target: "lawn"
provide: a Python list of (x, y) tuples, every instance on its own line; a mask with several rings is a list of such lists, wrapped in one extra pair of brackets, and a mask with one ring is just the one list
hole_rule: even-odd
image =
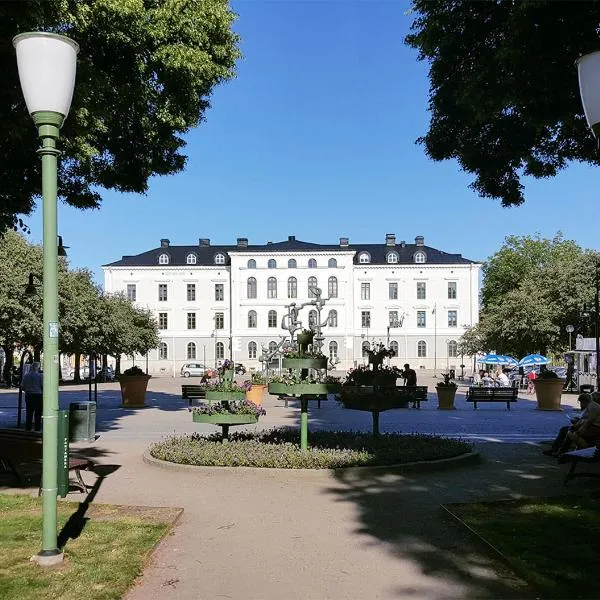
[(178, 513), (177, 509), (160, 509), (107, 505), (90, 505), (82, 520), (73, 517), (80, 505), (75, 503), (58, 502), (59, 532), (67, 521), (75, 527), (71, 530), (76, 539), (68, 539), (64, 547), (65, 559), (60, 566), (49, 568), (39, 566), (28, 559), (39, 551), (42, 525), (40, 500), (29, 496), (0, 494), (0, 599), (5, 600), (32, 600), (54, 598), (65, 600), (97, 600), (120, 599), (141, 572), (152, 549), (172, 526)]
[(598, 558), (600, 554), (600, 499), (592, 497), (567, 496), (563, 497), (445, 506), (505, 556), (519, 574), (539, 589), (544, 599), (593, 599), (600, 598), (600, 580), (598, 576)]

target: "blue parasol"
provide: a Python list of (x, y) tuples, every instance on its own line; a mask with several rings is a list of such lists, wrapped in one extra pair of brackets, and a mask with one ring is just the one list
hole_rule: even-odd
[(549, 363), (549, 359), (539, 354), (531, 354), (526, 356), (519, 361), (518, 366), (523, 366), (521, 367), (536, 365), (545, 365)]

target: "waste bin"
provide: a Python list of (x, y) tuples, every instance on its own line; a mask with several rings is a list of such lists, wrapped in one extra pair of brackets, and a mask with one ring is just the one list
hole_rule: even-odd
[(592, 393), (594, 390), (594, 385), (592, 384), (581, 384), (579, 388), (579, 392), (580, 394), (585, 393)]
[(82, 401), (71, 403), (69, 409), (69, 439), (71, 442), (86, 441), (95, 441), (96, 403), (91, 401)]

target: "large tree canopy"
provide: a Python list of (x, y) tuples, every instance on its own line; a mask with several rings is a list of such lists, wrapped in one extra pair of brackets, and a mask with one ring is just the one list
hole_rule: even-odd
[(524, 202), (522, 175), (544, 178), (553, 176), (570, 161), (582, 161), (599, 165), (600, 157), (596, 145), (584, 119), (574, 62), (581, 55), (600, 49), (600, 1), (577, 2), (550, 0), (489, 1), (455, 0), (412, 0), (417, 16), (405, 41), (419, 51), (419, 58), (429, 62), (431, 120), (428, 133), (420, 139), (430, 157), (435, 160), (456, 159), (464, 170), (476, 176), (472, 186), (481, 196), (500, 199), (505, 207)]
[(16, 214), (29, 214), (41, 189), (41, 166), (36, 151), (38, 140), (32, 121), (26, 110), (18, 78), (15, 55), (11, 40), (14, 35), (29, 30), (40, 30), (64, 33), (78, 42), (81, 48), (72, 107), (61, 133), (60, 148), (63, 152), (59, 174), (59, 194), (68, 204), (82, 208), (98, 208), (102, 200), (98, 188), (145, 193), (149, 176), (172, 174), (183, 169), (186, 158), (181, 152), (185, 144), (182, 135), (203, 120), (214, 85), (233, 77), (235, 62), (239, 55), (236, 35), (230, 30), (234, 17), (226, 0), (31, 0), (27, 2), (0, 2), (0, 65), (4, 73), (0, 94), (0, 146), (3, 158), (0, 168), (0, 231), (17, 223)]

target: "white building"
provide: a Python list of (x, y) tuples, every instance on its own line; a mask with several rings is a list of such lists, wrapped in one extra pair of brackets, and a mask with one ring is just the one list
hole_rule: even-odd
[[(409, 363), (416, 368), (444, 370), (448, 368), (458, 369), (462, 359), (457, 352), (457, 342), (466, 327), (478, 322), (479, 263), (426, 246), (422, 236), (416, 236), (414, 244), (396, 243), (395, 235), (387, 234), (384, 244), (354, 244), (342, 237), (336, 246), (299, 241), (290, 235), (287, 241), (251, 246), (246, 238), (239, 238), (235, 246), (211, 246), (209, 239), (200, 239), (197, 246), (171, 246), (169, 240), (162, 239), (159, 247), (103, 266), (106, 292), (111, 293), (122, 291), (139, 306), (153, 310), (159, 324), (161, 341), (159, 348), (150, 352), (148, 359), (150, 374), (176, 375), (187, 359), (213, 365), (226, 357), (252, 368), (260, 368), (261, 347), (277, 344), (286, 333), (281, 327), (287, 304), (309, 302), (312, 288), (319, 287), (326, 301), (321, 320), (328, 316), (323, 351), (340, 360), (338, 367), (345, 369), (364, 362), (363, 347), (377, 342), (390, 343), (398, 352), (394, 364)], [(303, 326), (309, 327), (309, 306), (299, 313)]]

